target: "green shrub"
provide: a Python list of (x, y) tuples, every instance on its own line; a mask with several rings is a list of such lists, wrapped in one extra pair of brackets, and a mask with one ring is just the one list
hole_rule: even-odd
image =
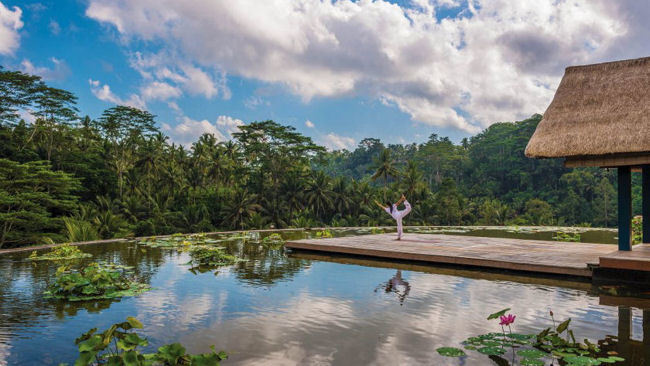
[(101, 239), (97, 231), (90, 222), (67, 217), (63, 219), (65, 227), (65, 233), (67, 237), (68, 242), (80, 242), (96, 240)]
[(632, 220), (633, 245), (634, 244), (638, 244), (642, 242), (643, 238), (642, 226), (643, 218), (641, 215), (636, 215)]

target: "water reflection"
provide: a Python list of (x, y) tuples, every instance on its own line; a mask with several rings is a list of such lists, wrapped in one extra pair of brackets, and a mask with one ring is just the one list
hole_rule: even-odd
[[(144, 334), (150, 339), (151, 348), (164, 343), (183, 342), (190, 352), (206, 352), (211, 344), (228, 351), (231, 357), (224, 365), (293, 365), (314, 364), (359, 365), (431, 364), (442, 365), (483, 365), (490, 361), (483, 355), (470, 355), (464, 360), (443, 358), (434, 351), (439, 346), (456, 346), (468, 336), (495, 330), (485, 319), (487, 313), (509, 306), (517, 316), (516, 332), (534, 332), (551, 325), (547, 310), (553, 309), (558, 319), (571, 318), (577, 337), (601, 341), (606, 334), (621, 334), (618, 303), (600, 298), (590, 283), (504, 273), (418, 265), (404, 263), (298, 253), (287, 255), (282, 248), (264, 246), (261, 242), (266, 234), (221, 242), (228, 252), (242, 257), (248, 261), (219, 269), (217, 277), (211, 272), (193, 274), (188, 269), (189, 253), (174, 249), (153, 248), (132, 243), (80, 247), (95, 256), (92, 260), (106, 261), (132, 266), (138, 278), (154, 288), (138, 297), (124, 298), (120, 301), (67, 304), (43, 300), (42, 294), (57, 267), (53, 263), (33, 264), (23, 260), (29, 253), (0, 256), (0, 363), (27, 365), (70, 363), (77, 353), (73, 340), (91, 327), (105, 328), (129, 316), (135, 316), (145, 324)], [(633, 336), (635, 328), (631, 326), (630, 340), (624, 337), (616, 346), (624, 356), (629, 353), (637, 366), (649, 358), (642, 347), (647, 344)], [(297, 231), (281, 233), (286, 238), (302, 238), (314, 233)], [(639, 325), (639, 317), (630, 312), (630, 318)], [(335, 235), (355, 234), (354, 231), (335, 232)], [(647, 316), (644, 312), (643, 329), (647, 329)]]
[(395, 275), (385, 283), (380, 284), (375, 290), (376, 293), (380, 289), (384, 290), (385, 293), (390, 294), (395, 293), (399, 300), (400, 305), (403, 305), (405, 299), (408, 295), (411, 289), (410, 283), (402, 279), (402, 273), (400, 269), (398, 269)]

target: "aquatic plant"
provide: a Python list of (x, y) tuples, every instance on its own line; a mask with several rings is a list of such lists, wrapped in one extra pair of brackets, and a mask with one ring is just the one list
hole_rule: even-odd
[(196, 246), (190, 249), (190, 254), (191, 260), (187, 264), (194, 266), (191, 268), (202, 267), (216, 267), (234, 264), (235, 263), (242, 260), (237, 257), (226, 253), (222, 247), (218, 247), (202, 245), (200, 246)]
[(146, 347), (149, 343), (147, 339), (136, 333), (134, 329), (143, 329), (142, 323), (133, 317), (127, 317), (126, 322), (116, 323), (101, 333), (97, 333), (97, 328), (91, 329), (75, 340), (75, 344), (78, 346), (79, 356), (75, 362), (75, 366), (98, 365), (161, 365), (170, 366), (179, 365), (193, 365), (218, 366), (220, 362), (227, 358), (227, 354), (223, 351), (216, 353), (213, 345), (210, 353), (192, 355), (187, 353), (185, 347), (179, 343), (170, 344), (159, 347), (155, 353), (142, 354), (138, 347)]
[(46, 253), (39, 255), (37, 251), (33, 251), (28, 258), (29, 260), (36, 261), (50, 260), (54, 261), (79, 259), (91, 257), (93, 256), (91, 254), (82, 252), (78, 247), (68, 244), (63, 244), (53, 248), (53, 249)]
[(579, 242), (581, 241), (581, 237), (580, 233), (576, 232), (571, 232), (557, 231), (553, 237), (553, 240), (559, 241), (570, 242)]
[[(584, 366), (591, 365), (612, 364), (626, 360), (618, 356), (614, 351), (606, 352), (602, 351), (597, 344), (592, 343), (586, 338), (583, 343), (577, 341), (573, 332), (569, 327), (571, 319), (568, 319), (556, 325), (552, 310), (550, 314), (554, 326), (545, 329), (537, 334), (524, 334), (514, 333), (510, 327), (515, 321), (516, 316), (512, 314), (505, 314), (511, 309), (507, 308), (489, 315), (487, 320), (498, 319), (501, 326), (502, 332), (492, 332), (467, 338), (462, 344), (466, 350), (476, 351), (487, 356), (498, 365), (516, 365), (515, 356), (520, 358), (518, 365), (532, 365), (541, 366), (545, 365), (547, 360), (560, 360), (560, 364), (568, 366)], [(465, 351), (454, 347), (441, 347), (436, 349), (440, 355), (448, 357), (466, 357)], [(502, 357), (509, 352), (512, 356), (512, 363)], [(508, 326), (509, 332), (505, 332), (504, 326)]]
[(128, 268), (124, 266), (110, 265), (100, 265), (94, 261), (81, 269), (70, 269), (66, 266), (62, 266), (57, 269), (55, 281), (50, 285), (45, 293), (45, 297), (70, 301), (79, 301), (117, 298), (127, 296), (136, 296), (151, 289), (149, 285), (137, 282), (132, 280)]
[(268, 236), (267, 236), (262, 239), (262, 244), (272, 249), (278, 249), (284, 245), (285, 241), (279, 233), (274, 233)]
[(510, 324), (514, 323), (515, 319), (516, 316), (511, 314), (510, 314), (506, 316), (504, 315), (500, 316), (500, 322), (499, 324), (503, 326), (510, 326)]
[(386, 232), (383, 229), (375, 227), (371, 228), (371, 234), (382, 234)]
[(188, 247), (196, 245), (202, 245), (218, 243), (225, 240), (220, 240), (209, 238), (204, 233), (192, 234), (182, 234), (179, 233), (164, 237), (149, 237), (138, 241), (138, 244), (156, 248), (179, 248)]
[(319, 238), (332, 238), (333, 236), (329, 229), (324, 229), (324, 230), (316, 232), (316, 237)]

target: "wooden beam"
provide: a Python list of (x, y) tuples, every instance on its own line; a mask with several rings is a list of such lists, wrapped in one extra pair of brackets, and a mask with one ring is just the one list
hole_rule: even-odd
[(643, 243), (650, 243), (650, 165), (644, 165), (642, 168), (642, 210), (643, 222), (642, 226), (643, 238)]
[(631, 168), (627, 166), (617, 168), (618, 176), (618, 246), (620, 251), (631, 251), (632, 231), (631, 225), (632, 215), (631, 179)]
[(591, 156), (567, 157), (564, 163), (564, 166), (569, 168), (578, 167), (609, 167), (630, 166), (637, 167), (650, 164), (650, 153), (643, 154), (617, 154), (609, 155)]

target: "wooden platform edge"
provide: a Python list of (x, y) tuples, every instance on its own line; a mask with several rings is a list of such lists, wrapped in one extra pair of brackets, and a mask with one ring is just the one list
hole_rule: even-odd
[(324, 244), (303, 243), (294, 241), (287, 241), (285, 247), (292, 249), (364, 256), (434, 263), (449, 264), (465, 266), (502, 269), (506, 270), (561, 275), (565, 275), (579, 277), (592, 277), (592, 270), (585, 266), (584, 269), (526, 263), (518, 263), (487, 259), (471, 258), (460, 256), (450, 256), (435, 254), (408, 253), (397, 251), (335, 246)]
[(599, 266), (603, 268), (608, 268), (612, 269), (625, 270), (635, 271), (650, 272), (649, 262), (644, 260), (637, 260), (633, 258), (617, 257), (607, 256), (603, 256), (599, 258)]

